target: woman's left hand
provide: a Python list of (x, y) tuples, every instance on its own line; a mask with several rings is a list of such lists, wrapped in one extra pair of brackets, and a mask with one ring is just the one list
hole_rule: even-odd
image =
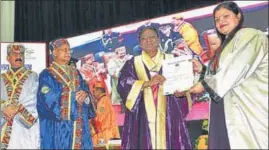
[(191, 93), (201, 93), (205, 90), (204, 87), (201, 82), (196, 83), (193, 87), (192, 85), (192, 88), (190, 90)]

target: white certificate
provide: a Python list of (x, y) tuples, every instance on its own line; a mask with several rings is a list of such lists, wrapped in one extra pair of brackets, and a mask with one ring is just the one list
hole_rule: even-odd
[(176, 57), (169, 59), (164, 60), (163, 65), (163, 73), (162, 73), (166, 80), (163, 85), (163, 87), (164, 95), (168, 95), (172, 94), (176, 91), (185, 91), (190, 89), (193, 85), (194, 81), (194, 77), (192, 61), (191, 62), (192, 56), (187, 55), (189, 56), (184, 56)]

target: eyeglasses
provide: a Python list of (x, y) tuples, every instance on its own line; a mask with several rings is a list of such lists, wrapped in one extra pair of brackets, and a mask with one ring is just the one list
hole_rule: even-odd
[(63, 52), (68, 53), (73, 53), (73, 50), (71, 49), (59, 49), (57, 50)]
[(24, 53), (22, 52), (18, 53), (14, 52), (9, 53), (14, 56), (24, 56)]

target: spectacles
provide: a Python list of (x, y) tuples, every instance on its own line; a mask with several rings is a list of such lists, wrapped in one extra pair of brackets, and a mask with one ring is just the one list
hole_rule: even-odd
[(67, 53), (73, 53), (73, 50), (71, 49), (58, 49), (59, 51)]
[(16, 56), (24, 56), (24, 53), (22, 52), (19, 53), (13, 52), (12, 51), (11, 55)]

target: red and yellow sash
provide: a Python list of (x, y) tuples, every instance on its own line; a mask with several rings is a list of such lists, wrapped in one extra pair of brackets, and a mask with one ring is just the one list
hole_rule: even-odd
[[(61, 66), (54, 62), (53, 62), (49, 68), (48, 69), (48, 70), (54, 77), (58, 82), (62, 84), (63, 87), (61, 93), (62, 91), (61, 100), (61, 119), (64, 120), (70, 120), (71, 102), (71, 92), (74, 91), (72, 92), (78, 91), (78, 90), (80, 86), (80, 81), (78, 73), (76, 69), (70, 66), (67, 66), (71, 73), (67, 73)], [(81, 149), (82, 133), (82, 106), (78, 106), (78, 118), (75, 122), (74, 120), (73, 136), (73, 140), (72, 149)]]
[[(15, 105), (18, 110), (18, 114), (21, 115), (25, 122), (26, 123), (30, 126), (36, 121), (36, 118), (32, 116), (32, 114), (21, 104), (19, 104), (19, 99), (22, 89), (23, 86), (25, 82), (31, 73), (31, 71), (26, 69), (22, 67), (23, 68), (19, 69), (15, 74), (12, 70), (9, 70), (5, 73), (1, 75), (5, 84), (9, 100), (5, 102), (14, 105)], [(10, 139), (12, 128), (13, 122), (13, 118), (12, 120), (8, 121), (4, 124), (2, 129), (1, 140), (2, 144), (1, 145), (1, 149), (6, 149), (8, 146)]]

